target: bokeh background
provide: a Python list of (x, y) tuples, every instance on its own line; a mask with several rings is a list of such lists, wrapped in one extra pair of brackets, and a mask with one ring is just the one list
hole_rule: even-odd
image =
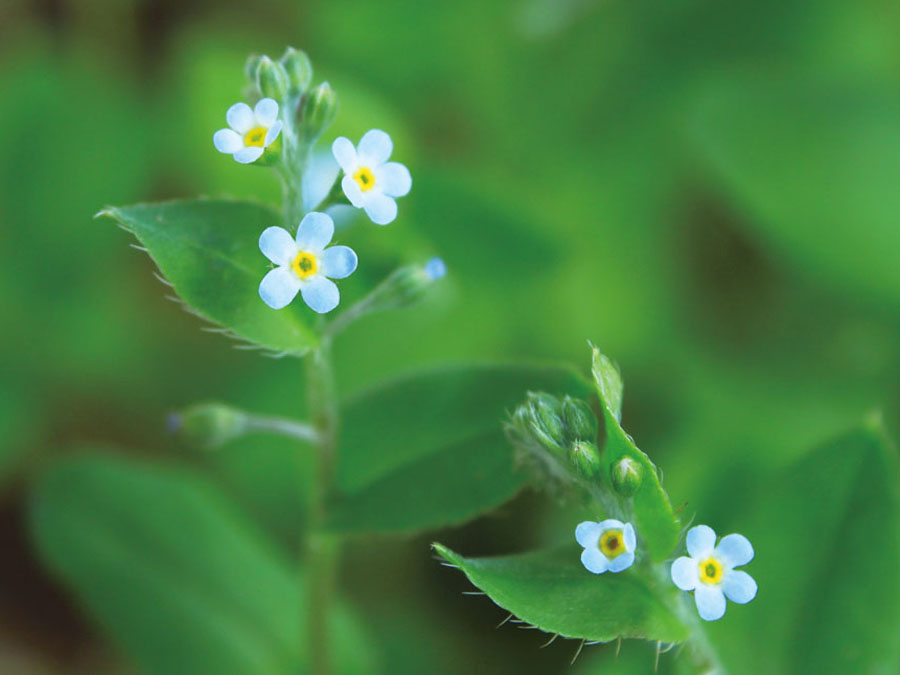
[[(303, 520), (294, 448), (256, 438), (203, 456), (165, 436), (165, 414), (198, 399), (219, 398), (253, 410), (295, 414), (301, 403), (301, 364), (238, 351), (167, 299), (150, 262), (111, 221), (91, 219), (103, 206), (205, 194), (278, 200), (280, 190), (271, 172), (240, 166), (215, 151), (210, 138), (243, 88), (243, 62), (250, 51), (280, 55), (286, 45), (303, 48), (340, 95), (341, 111), (327, 139), (379, 127), (393, 134), (396, 156), (412, 170), (414, 187), (373, 256), (385, 270), (422, 252), (439, 252), (451, 269), (446, 283), (421, 309), (373, 317), (353, 327), (336, 345), (337, 377), (344, 394), (424, 364), (469, 360), (567, 361), (586, 371), (590, 338), (621, 364), (626, 380), (625, 425), (660, 466), (673, 501), (722, 524), (766, 487), (769, 475), (877, 408), (896, 424), (900, 379), (900, 11), (883, 0), (715, 0), (279, 1), (232, 4), (200, 0), (2, 0), (0, 15), (0, 671), (14, 673), (126, 673), (133, 668), (40, 563), (28, 535), (25, 516), (32, 477), (76, 442), (100, 442), (141, 457), (200, 466), (289, 553)], [(540, 634), (494, 625), (506, 615), (485, 599), (463, 596), (464, 578), (434, 563), (427, 544), (436, 537), (471, 555), (520, 551), (566, 535), (571, 522), (543, 497), (526, 493), (499, 511), (460, 529), (420, 537), (356, 540), (346, 556), (341, 579), (390, 672), (566, 673), (576, 645), (561, 640), (540, 651)], [(623, 662), (650, 671), (653, 648), (629, 643)], [(606, 656), (596, 647), (581, 663)]]

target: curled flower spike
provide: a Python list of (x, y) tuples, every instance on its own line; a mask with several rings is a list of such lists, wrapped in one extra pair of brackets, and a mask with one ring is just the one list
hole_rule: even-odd
[(223, 153), (231, 154), (237, 162), (245, 164), (254, 162), (262, 156), (264, 152), (279, 136), (283, 124), (278, 119), (279, 105), (273, 98), (262, 98), (252, 110), (246, 103), (236, 103), (229, 108), (226, 114), (226, 119), (231, 129), (219, 129), (214, 135), (213, 139), (216, 149)]
[(411, 189), (411, 175), (403, 164), (388, 161), (393, 148), (390, 136), (381, 130), (374, 129), (367, 132), (356, 147), (345, 137), (336, 138), (332, 146), (333, 155), (345, 174), (341, 184), (344, 194), (354, 207), (363, 208), (374, 224), (385, 225), (393, 221), (398, 213), (395, 198), (405, 196)]
[(288, 305), (300, 291), (304, 302), (317, 313), (327, 313), (339, 305), (340, 295), (336, 284), (328, 278), (342, 279), (355, 272), (358, 260), (356, 253), (347, 246), (327, 246), (333, 237), (334, 223), (327, 214), (312, 211), (302, 219), (295, 239), (282, 227), (269, 227), (260, 236), (259, 245), (262, 252), (267, 258), (278, 266), (266, 274), (259, 286), (259, 293), (264, 302), (273, 309), (280, 309)]
[(607, 571), (615, 573), (623, 571), (632, 565), (635, 559), (636, 538), (633, 525), (613, 519), (608, 519), (600, 522), (584, 521), (575, 528), (575, 539), (584, 549), (581, 556), (581, 562), (587, 570), (595, 574), (601, 574)]
[(689, 556), (680, 557), (674, 561), (671, 570), (672, 581), (683, 591), (694, 591), (695, 601), (700, 617), (707, 621), (716, 621), (724, 615), (726, 608), (726, 597), (733, 602), (745, 605), (757, 595), (757, 585), (754, 579), (745, 572), (733, 569), (750, 562), (754, 556), (753, 548), (747, 538), (739, 534), (730, 534), (722, 538), (716, 546), (716, 532), (706, 525), (699, 525), (688, 530), (686, 543)]

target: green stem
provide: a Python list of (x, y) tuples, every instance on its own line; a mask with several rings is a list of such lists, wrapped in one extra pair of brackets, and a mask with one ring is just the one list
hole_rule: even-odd
[(316, 443), (319, 437), (317, 429), (309, 424), (286, 418), (252, 414), (246, 414), (246, 427), (248, 432), (258, 432), (269, 433), (296, 439), (311, 443)]

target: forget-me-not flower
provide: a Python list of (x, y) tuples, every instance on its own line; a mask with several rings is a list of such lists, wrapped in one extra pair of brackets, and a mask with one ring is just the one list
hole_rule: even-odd
[(598, 522), (586, 521), (579, 524), (575, 531), (575, 539), (584, 549), (581, 556), (581, 562), (588, 571), (599, 574), (609, 571), (614, 573), (623, 571), (632, 565), (635, 558), (636, 538), (633, 525), (613, 519)]
[(328, 278), (340, 279), (349, 276), (356, 269), (358, 260), (355, 252), (347, 246), (328, 246), (334, 234), (334, 224), (330, 216), (319, 212), (312, 212), (303, 217), (295, 239), (282, 227), (269, 227), (260, 235), (259, 245), (263, 254), (278, 266), (266, 274), (259, 286), (259, 293), (264, 302), (274, 309), (280, 309), (288, 305), (299, 293), (310, 308), (319, 313), (327, 313), (339, 305), (340, 295), (336, 284)]
[(757, 583), (747, 572), (734, 569), (750, 562), (755, 554), (747, 538), (739, 534), (730, 534), (722, 538), (716, 546), (716, 532), (706, 525), (699, 525), (688, 530), (686, 543), (689, 556), (682, 556), (675, 560), (671, 568), (671, 579), (683, 591), (694, 591), (694, 598), (700, 617), (707, 621), (719, 620), (726, 611), (726, 598), (741, 605), (750, 602), (757, 595)]
[(231, 154), (238, 163), (253, 163), (262, 156), (266, 148), (276, 140), (283, 125), (278, 119), (279, 105), (273, 98), (262, 98), (252, 110), (246, 103), (236, 103), (229, 108), (226, 114), (226, 120), (231, 128), (221, 129), (215, 132), (213, 139), (215, 147), (222, 153)]

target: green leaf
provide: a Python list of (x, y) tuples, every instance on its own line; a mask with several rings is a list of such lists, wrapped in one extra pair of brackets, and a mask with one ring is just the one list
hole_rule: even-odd
[(271, 266), (259, 250), (258, 237), (266, 227), (281, 224), (279, 216), (271, 209), (254, 203), (225, 200), (195, 200), (107, 208), (100, 214), (110, 216), (136, 236), (184, 303), (202, 318), (220, 325), (241, 339), (279, 353), (304, 353), (316, 344), (317, 339), (310, 327), (312, 312), (299, 302), (281, 310), (274, 310), (265, 305), (258, 295), (258, 285)]
[(458, 524), (502, 504), (523, 486), (527, 477), (514, 467), (514, 455), (501, 430), (503, 418), (532, 389), (586, 396), (590, 387), (570, 370), (550, 367), (500, 365), (455, 367), (425, 372), (399, 379), (355, 397), (344, 405), (339, 445), (340, 452), (330, 518), (332, 529), (347, 532), (405, 532)]
[(679, 642), (688, 638), (689, 632), (670, 608), (670, 603), (678, 598), (667, 584), (661, 590), (633, 568), (618, 574), (593, 575), (585, 570), (579, 559), (579, 547), (571, 545), (555, 549), (508, 556), (485, 558), (465, 558), (439, 544), (434, 544), (436, 551), (450, 563), (462, 570), (473, 584), (487, 594), (495, 603), (520, 619), (545, 631), (566, 637), (597, 641), (608, 641), (618, 638), (641, 638), (665, 642)]
[[(296, 573), (210, 483), (192, 473), (99, 454), (83, 454), (61, 460), (40, 479), (33, 496), (29, 525), (42, 559), (144, 673), (191, 673), (248, 674), (296, 672), (306, 661), (303, 597)], [(341, 672), (368, 672), (364, 641), (343, 609), (334, 616), (335, 653), (344, 659)]]
[(643, 468), (641, 485), (633, 496), (634, 515), (638, 531), (653, 560), (657, 562), (664, 560), (670, 556), (680, 537), (681, 527), (677, 517), (673, 511), (667, 494), (662, 487), (656, 467), (645, 453), (638, 449), (630, 435), (625, 432), (619, 421), (623, 387), (622, 380), (617, 367), (592, 344), (592, 370), (604, 420), (605, 440), (602, 456), (604, 463), (604, 475), (608, 478), (612, 467), (622, 458), (627, 457), (638, 463)]
[(900, 575), (900, 480), (895, 453), (878, 427), (855, 430), (817, 449), (785, 472), (781, 478), (767, 485), (756, 508), (749, 504), (745, 514), (732, 527), (748, 537), (754, 546), (757, 557), (745, 568), (759, 583), (759, 596), (746, 607), (730, 606), (725, 618), (707, 629), (729, 672), (894, 673), (900, 668)]

